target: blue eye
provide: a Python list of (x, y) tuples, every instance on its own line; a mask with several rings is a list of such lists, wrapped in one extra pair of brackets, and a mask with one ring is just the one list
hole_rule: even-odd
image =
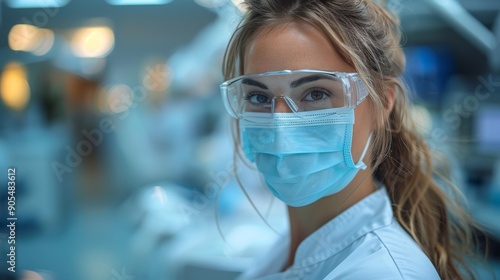
[(313, 102), (322, 101), (322, 100), (330, 98), (331, 94), (327, 91), (320, 89), (311, 89), (308, 93), (303, 99), (303, 101), (308, 101)]
[(253, 93), (249, 93), (245, 96), (245, 100), (249, 100), (250, 102), (250, 103), (258, 105), (268, 103), (270, 99), (269, 97), (263, 94), (259, 93), (251, 92)]

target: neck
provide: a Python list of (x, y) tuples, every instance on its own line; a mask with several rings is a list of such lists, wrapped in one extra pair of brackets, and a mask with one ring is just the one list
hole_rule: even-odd
[(325, 197), (309, 205), (301, 207), (294, 207), (288, 206), (288, 211), (291, 237), (290, 252), (288, 260), (283, 269), (284, 270), (293, 264), (296, 251), (300, 243), (319, 228), (359, 201), (373, 192), (376, 188), (372, 178), (371, 171), (367, 170), (360, 170), (355, 178), (347, 187), (337, 194)]

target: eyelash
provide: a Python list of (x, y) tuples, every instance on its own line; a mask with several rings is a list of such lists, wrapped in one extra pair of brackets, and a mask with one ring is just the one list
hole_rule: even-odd
[[(305, 96), (300, 100), (302, 101), (310, 94), (315, 91), (323, 93), (327, 97), (331, 97), (332, 95), (332, 93), (324, 88), (314, 87), (315, 88), (311, 88), (305, 91)], [(256, 91), (253, 91), (246, 93), (244, 97), (244, 100), (248, 101), (253, 97), (257, 95), (261, 95), (266, 97), (269, 99), (270, 97), (266, 94), (262, 92)], [(325, 100), (327, 98), (323, 98), (319, 100), (312, 100), (306, 102), (321, 102)]]
[(245, 94), (244, 99), (248, 101), (249, 100), (256, 95), (261, 95), (267, 97), (268, 99), (271, 98), (264, 93), (256, 91), (251, 91), (253, 92), (249, 92)]
[[(332, 95), (332, 93), (327, 90), (323, 88), (319, 88), (315, 87), (317, 88), (312, 88), (307, 90), (305, 96), (300, 100), (303, 100), (311, 93), (315, 91), (316, 91), (320, 92), (324, 94), (328, 97), (331, 97)], [(325, 98), (320, 99), (322, 100), (314, 100), (309, 102), (319, 102), (324, 100)]]

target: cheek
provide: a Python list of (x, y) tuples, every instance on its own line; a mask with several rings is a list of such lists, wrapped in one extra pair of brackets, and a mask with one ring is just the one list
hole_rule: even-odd
[[(355, 122), (353, 130), (353, 138), (351, 151), (353, 155), (354, 162), (357, 163), (364, 149), (368, 139), (369, 135), (373, 130), (373, 118), (374, 116), (371, 111), (371, 106), (369, 106), (368, 98), (355, 108)], [(363, 160), (364, 163), (368, 165), (371, 161), (369, 159), (369, 151)]]

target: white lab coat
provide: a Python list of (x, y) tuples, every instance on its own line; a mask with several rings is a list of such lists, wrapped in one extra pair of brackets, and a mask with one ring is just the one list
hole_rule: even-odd
[(376, 279), (386, 280), (393, 279), (418, 279), (427, 280), (440, 279), (432, 263), (416, 243), (394, 218), (390, 200), (385, 187), (379, 189), (351, 207), (324, 225), (305, 239), (299, 246), (296, 252), (294, 264), (284, 272), (280, 272), (286, 262), (289, 252), (289, 237), (279, 239), (275, 246), (255, 262), (251, 269), (242, 274), (238, 279), (260, 279), (265, 280), (290, 279), (347, 279), (351, 280)]

